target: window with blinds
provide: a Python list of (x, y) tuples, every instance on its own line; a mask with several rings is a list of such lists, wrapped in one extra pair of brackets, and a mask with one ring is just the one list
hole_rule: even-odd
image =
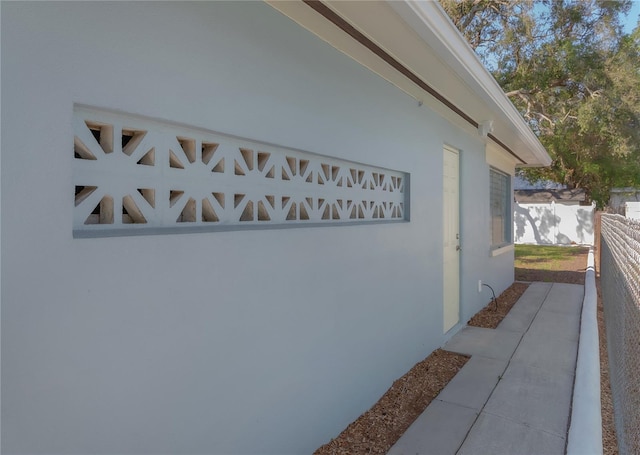
[(499, 247), (511, 243), (511, 215), (510, 192), (510, 176), (492, 168), (490, 170), (490, 207), (491, 229), (491, 243), (492, 247)]

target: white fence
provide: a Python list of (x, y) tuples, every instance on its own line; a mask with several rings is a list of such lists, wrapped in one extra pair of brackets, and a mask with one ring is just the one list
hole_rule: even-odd
[(636, 220), (640, 220), (640, 202), (626, 202), (625, 205), (625, 216), (628, 218)]
[(549, 203), (523, 204), (514, 203), (514, 239), (516, 244), (538, 244), (559, 245), (582, 244), (593, 245), (594, 239), (594, 223), (595, 203), (590, 206), (566, 205), (553, 202)]

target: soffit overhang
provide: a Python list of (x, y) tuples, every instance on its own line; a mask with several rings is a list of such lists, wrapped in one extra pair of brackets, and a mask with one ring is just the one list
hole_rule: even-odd
[(548, 166), (551, 162), (549, 155), (500, 87), (478, 58), (438, 3), (434, 1), (397, 0), (385, 1), (267, 1), (270, 5), (336, 48), (463, 129), (487, 139), (487, 144), (512, 157), (518, 166)]

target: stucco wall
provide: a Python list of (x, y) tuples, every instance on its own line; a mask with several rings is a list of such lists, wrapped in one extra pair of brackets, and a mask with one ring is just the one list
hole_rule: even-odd
[[(374, 402), (396, 378), (447, 340), (442, 331), (442, 177), (442, 148), (445, 143), (461, 150), (462, 323), (490, 299), (477, 293), (478, 278), (503, 290), (513, 279), (513, 253), (489, 258), (488, 169), (481, 140), (458, 129), (262, 3), (2, 3), (2, 453), (309, 453), (335, 435)], [(119, 110), (411, 173), (411, 222), (390, 224), (84, 239), (72, 238), (72, 115), (74, 102)]]
[(548, 204), (515, 204), (514, 222), (515, 242), (520, 243), (547, 244), (556, 244), (561, 245), (578, 244), (593, 245), (594, 235), (594, 218), (595, 204), (591, 206), (567, 205), (553, 202)]

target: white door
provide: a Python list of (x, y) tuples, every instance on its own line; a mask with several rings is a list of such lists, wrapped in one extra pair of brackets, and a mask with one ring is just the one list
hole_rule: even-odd
[(443, 294), (443, 331), (445, 332), (452, 328), (459, 320), (459, 280), (459, 258), (460, 250), (459, 227), (459, 155), (457, 151), (445, 147), (444, 152), (443, 181), (443, 270), (444, 275)]

